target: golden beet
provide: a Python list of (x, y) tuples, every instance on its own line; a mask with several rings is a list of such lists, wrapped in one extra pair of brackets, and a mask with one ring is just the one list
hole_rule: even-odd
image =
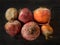
[(47, 23), (50, 19), (51, 15), (51, 11), (47, 8), (39, 7), (41, 8), (36, 8), (38, 9), (34, 10), (33, 15), (34, 13), (34, 19), (38, 22), (42, 24), (43, 24)]
[(15, 8), (11, 8), (7, 9), (7, 10), (5, 14), (5, 16), (6, 20), (10, 21), (16, 19), (18, 15), (17, 14), (17, 9)]
[(49, 25), (42, 25), (41, 29), (44, 36), (45, 36), (46, 40), (49, 38), (49, 35), (50, 37), (53, 32), (53, 28)]

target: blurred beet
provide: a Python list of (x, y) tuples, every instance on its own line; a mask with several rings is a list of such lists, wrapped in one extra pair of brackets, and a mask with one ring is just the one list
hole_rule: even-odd
[(40, 27), (36, 24), (38, 23), (33, 22), (29, 22), (25, 24), (22, 28), (21, 33), (24, 39), (25, 38), (27, 40), (31, 41), (36, 39), (40, 34)]
[(18, 14), (17, 13), (17, 9), (15, 8), (11, 8), (7, 9), (7, 10), (5, 14), (5, 16), (6, 20), (10, 21), (16, 19), (17, 19)]
[(50, 22), (51, 14), (51, 13), (50, 9), (42, 7), (35, 9), (33, 13), (34, 13), (34, 19), (41, 24), (45, 24)]
[(49, 25), (45, 25), (47, 24), (43, 25), (42, 24), (41, 29), (42, 33), (45, 37), (46, 41), (47, 40), (50, 38), (52, 38), (53, 30), (53, 28)]
[(23, 21), (21, 22), (26, 23), (33, 20), (33, 16), (31, 11), (27, 8), (24, 8), (20, 10), (18, 20)]
[(21, 23), (19, 21), (15, 20), (16, 21), (7, 22), (5, 25), (5, 27), (6, 33), (13, 37), (20, 31), (21, 27)]

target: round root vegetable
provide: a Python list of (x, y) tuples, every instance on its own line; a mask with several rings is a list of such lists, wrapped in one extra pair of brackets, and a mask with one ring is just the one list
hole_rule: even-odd
[(27, 8), (24, 8), (20, 10), (18, 19), (24, 23), (26, 23), (33, 20), (33, 16), (31, 11)]
[(5, 16), (6, 20), (10, 21), (16, 19), (18, 15), (17, 14), (17, 9), (13, 8), (9, 8), (9, 10), (8, 8), (5, 14)]
[(34, 19), (41, 24), (44, 24), (49, 23), (51, 16), (51, 11), (47, 8), (39, 7), (41, 8), (36, 8), (38, 9), (34, 10), (33, 15), (34, 13)]
[(34, 40), (39, 36), (40, 32), (40, 27), (34, 22), (29, 22), (25, 24), (22, 28), (21, 33), (24, 39), (31, 41)]
[(51, 36), (53, 33), (53, 28), (49, 25), (42, 25), (41, 29), (44, 36), (45, 36), (46, 40), (50, 37), (53, 37)]
[(6, 33), (13, 37), (20, 31), (21, 27), (21, 23), (19, 21), (15, 20), (16, 21), (7, 22), (5, 25), (5, 27)]

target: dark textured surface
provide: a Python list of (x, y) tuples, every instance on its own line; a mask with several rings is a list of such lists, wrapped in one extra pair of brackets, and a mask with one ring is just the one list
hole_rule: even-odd
[[(58, 0), (35, 0), (37, 1), (33, 0), (34, 1), (30, 0), (31, 1), (28, 0), (24, 0), (26, 1), (22, 0), (18, 1), (20, 0), (7, 0), (9, 1), (4, 0), (6, 1), (0, 0), (0, 45), (59, 45), (60, 41), (60, 1)], [(35, 9), (41, 6), (46, 7), (51, 9), (52, 15), (52, 16), (50, 24), (54, 29), (54, 35), (53, 33), (54, 38), (50, 39), (47, 41), (45, 40), (43, 35), (40, 35), (40, 37), (37, 37), (39, 38), (33, 41), (27, 41), (23, 39), (21, 35), (19, 35), (14, 38), (12, 38), (5, 32), (4, 25), (7, 21), (6, 20), (4, 16), (6, 15), (4, 15), (6, 10), (8, 9), (6, 8), (13, 7), (17, 8), (17, 9), (26, 7), (33, 11)], [(20, 38), (17, 38), (18, 37)]]

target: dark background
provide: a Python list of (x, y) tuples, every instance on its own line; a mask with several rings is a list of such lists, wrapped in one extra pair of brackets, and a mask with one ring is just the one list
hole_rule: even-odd
[[(60, 1), (58, 0), (7, 0), (3, 1), (5, 0), (0, 0), (0, 45), (60, 45)], [(50, 24), (53, 28), (54, 29), (54, 33), (53, 34), (54, 38), (50, 39), (46, 41), (43, 35), (42, 34), (38, 37), (39, 38), (33, 41), (27, 41), (23, 39), (21, 35), (19, 35), (14, 38), (12, 38), (5, 32), (4, 25), (7, 21), (6, 22), (5, 16), (5, 12), (8, 8), (13, 7), (17, 8), (18, 9), (26, 7), (30, 9), (32, 11), (37, 8), (40, 7), (42, 7), (40, 6), (46, 7), (50, 9), (51, 9), (52, 15), (51, 21)], [(17, 38), (18, 37), (20, 38)]]

